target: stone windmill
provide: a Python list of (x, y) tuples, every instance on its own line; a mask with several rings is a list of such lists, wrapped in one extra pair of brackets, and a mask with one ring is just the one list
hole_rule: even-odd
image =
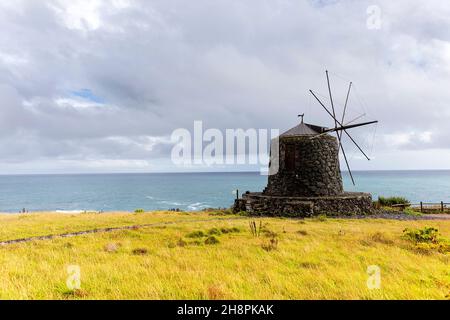
[[(332, 95), (328, 72), (326, 74), (331, 108), (327, 108), (312, 90), (309, 91), (332, 118), (335, 125), (333, 129), (305, 123), (302, 114), (300, 124), (280, 135), (278, 139), (277, 152), (272, 152), (269, 178), (267, 186), (262, 193), (245, 193), (241, 199), (237, 199), (234, 207), (234, 211), (246, 211), (251, 214), (260, 215), (274, 215), (307, 216), (318, 214), (353, 214), (370, 213), (372, 209), (372, 196), (367, 193), (345, 192), (343, 186), (339, 160), (339, 152), (341, 151), (351, 178), (352, 182), (355, 183), (342, 142), (342, 136), (346, 134), (368, 160), (370, 159), (349, 133), (350, 129), (377, 123), (376, 121), (353, 124), (344, 124), (348, 101), (352, 85), (350, 83), (342, 116), (338, 120)], [(337, 133), (335, 138), (331, 133)], [(275, 163), (276, 169), (272, 170)]]

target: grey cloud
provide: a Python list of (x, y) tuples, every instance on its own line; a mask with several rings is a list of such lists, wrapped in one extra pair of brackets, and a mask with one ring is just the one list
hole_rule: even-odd
[[(314, 89), (326, 96), (325, 67), (332, 71), (333, 88), (338, 100), (342, 101), (348, 78), (355, 82), (358, 95), (364, 98), (364, 106), (370, 117), (380, 119), (376, 151), (380, 153), (396, 150), (450, 149), (449, 135), (450, 34), (449, 9), (445, 1), (378, 1), (384, 23), (381, 30), (369, 30), (366, 26), (368, 1), (202, 1), (188, 2), (177, 0), (153, 1), (101, 1), (97, 7), (90, 1), (10, 1), (0, 4), (0, 28), (5, 31), (0, 37), (0, 139), (3, 143), (0, 161), (27, 161), (31, 158), (57, 159), (144, 159), (169, 158), (171, 144), (165, 142), (157, 143), (151, 152), (145, 148), (142, 137), (168, 137), (178, 127), (192, 128), (193, 120), (203, 120), (208, 128), (279, 128), (283, 130), (295, 125), (297, 113), (307, 112), (307, 121), (332, 126), (330, 119), (308, 94), (308, 89)], [(71, 92), (86, 88), (105, 101), (104, 106), (78, 108)], [(390, 143), (389, 138), (414, 131), (418, 133), (432, 132), (431, 141), (400, 144)], [(350, 108), (355, 116), (365, 111), (360, 100), (352, 97)], [(363, 145), (368, 132), (355, 130), (355, 136)], [(57, 104), (58, 98), (73, 101), (74, 105), (62, 106)], [(67, 12), (67, 6), (76, 6)]]

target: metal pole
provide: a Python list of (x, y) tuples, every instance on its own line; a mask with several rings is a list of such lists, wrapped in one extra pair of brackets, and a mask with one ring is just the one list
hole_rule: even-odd
[(442, 200), (441, 203), (441, 212), (444, 212), (444, 204)]
[(423, 203), (421, 200), (420, 205), (420, 212), (423, 213)]

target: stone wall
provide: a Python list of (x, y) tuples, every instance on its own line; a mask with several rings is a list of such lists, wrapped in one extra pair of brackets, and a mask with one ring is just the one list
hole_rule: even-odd
[[(269, 176), (268, 180), (268, 184), (263, 193), (267, 195), (292, 196), (324, 196), (337, 195), (343, 193), (343, 189), (342, 180), (339, 163), (339, 149), (337, 139), (329, 135), (324, 135), (312, 139), (311, 136), (302, 136), (281, 138), (279, 144), (279, 168), (278, 173)], [(290, 155), (288, 150), (293, 150)]]
[(265, 195), (261, 193), (245, 193), (242, 198), (236, 201), (234, 209), (235, 212), (246, 211), (249, 215), (264, 216), (277, 216), (308, 217), (322, 214), (329, 215), (354, 215), (369, 214), (373, 212), (372, 198), (370, 194), (364, 193), (344, 193), (338, 196), (310, 197), (293, 197), (273, 196)]

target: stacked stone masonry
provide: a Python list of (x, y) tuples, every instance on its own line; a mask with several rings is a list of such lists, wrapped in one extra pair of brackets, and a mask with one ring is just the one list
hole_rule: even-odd
[(373, 212), (372, 198), (370, 194), (364, 193), (346, 193), (336, 196), (312, 197), (294, 197), (272, 196), (265, 195), (261, 193), (248, 193), (243, 195), (243, 198), (235, 201), (234, 212), (246, 211), (249, 215), (262, 216), (280, 216), (307, 217), (324, 214), (327, 215), (354, 215), (369, 214)]
[[(369, 214), (373, 212), (372, 198), (370, 194), (364, 193), (354, 193), (344, 192), (339, 162), (339, 146), (336, 138), (327, 134), (308, 134), (280, 136), (278, 159), (272, 158), (269, 171), (268, 184), (262, 193), (252, 193), (248, 192), (240, 199), (236, 200), (233, 210), (237, 212), (246, 211), (249, 215), (262, 216), (285, 216), (306, 217), (323, 214), (330, 215), (342, 215)], [(300, 130), (309, 131), (302, 122)], [(276, 153), (272, 154), (274, 158)]]
[[(268, 185), (264, 191), (265, 195), (294, 196), (324, 196), (337, 195), (343, 193), (342, 179), (339, 164), (337, 139), (329, 135), (324, 135), (316, 138), (309, 136), (292, 137), (280, 139), (279, 150), (279, 169), (277, 173), (269, 176)], [(291, 161), (291, 168), (288, 167)]]

